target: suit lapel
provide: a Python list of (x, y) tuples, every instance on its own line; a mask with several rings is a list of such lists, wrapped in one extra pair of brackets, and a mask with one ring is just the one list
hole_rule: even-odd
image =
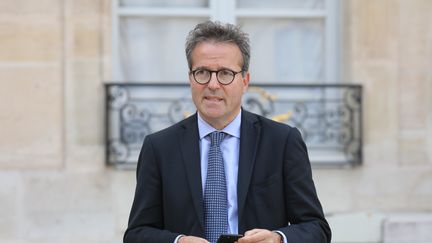
[[(256, 117), (252, 114), (242, 109), (242, 114), (240, 146), (239, 166), (238, 171), (238, 183), (237, 187), (238, 207), (238, 215), (239, 225), (243, 215), (245, 202), (251, 179), (255, 162), (255, 158), (259, 139), (260, 135), (261, 128)], [(240, 230), (240, 224), (239, 227)]]
[(186, 120), (183, 126), (184, 130), (180, 131), (180, 143), (182, 154), (183, 159), (187, 173), (187, 177), (195, 210), (198, 216), (198, 219), (203, 229), (204, 229), (204, 221), (203, 204), (202, 187), (201, 176), (200, 161), (199, 140), (199, 136), (197, 122), (197, 116), (196, 114)]

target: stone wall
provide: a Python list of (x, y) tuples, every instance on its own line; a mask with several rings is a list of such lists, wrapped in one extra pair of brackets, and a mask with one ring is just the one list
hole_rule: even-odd
[[(61, 243), (72, 242), (92, 243), (120, 242), (126, 226), (135, 184), (135, 172), (107, 168), (104, 163), (104, 82), (111, 79), (111, 0), (18, 0), (12, 1), (0, 0), (0, 238), (0, 242), (17, 243), (57, 242)], [(359, 83), (364, 86), (364, 164), (355, 168), (313, 169), (318, 192), (333, 229), (334, 242), (379, 242), (396, 240), (389, 234), (402, 228), (414, 234), (430, 227), (432, 207), (432, 64), (432, 0), (343, 0), (341, 8), (342, 38), (342, 78), (348, 82)], [(423, 239), (430, 239), (428, 235), (422, 235)]]
[(0, 5), (0, 115), (0, 242), (10, 243), (21, 242), (121, 242), (134, 189), (134, 171), (116, 171), (106, 167), (104, 157), (104, 81), (110, 78), (104, 74), (109, 72), (110, 42), (111, 0), (69, 0), (13, 1), (1, 0)]
[(360, 242), (379, 242), (386, 237), (382, 227), (385, 221), (392, 219), (392, 214), (416, 212), (413, 218), (432, 211), (432, 67), (432, 14), (432, 1), (424, 0), (407, 1), (403, 0), (354, 0), (343, 2), (343, 56), (342, 75), (344, 80), (362, 84), (364, 88), (364, 155), (364, 165), (350, 170), (316, 170), (315, 174), (318, 190), (326, 210), (334, 224), (334, 242), (347, 242), (356, 240)]

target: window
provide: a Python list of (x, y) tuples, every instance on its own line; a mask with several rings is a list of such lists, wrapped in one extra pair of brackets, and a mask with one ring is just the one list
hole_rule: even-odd
[[(190, 30), (198, 23), (209, 19), (238, 24), (251, 36), (251, 85), (255, 84), (243, 98), (243, 107), (248, 110), (270, 118), (299, 128), (308, 146), (310, 158), (313, 164), (346, 165), (361, 164), (362, 154), (362, 134), (361, 130), (362, 92), (360, 86), (338, 84), (338, 65), (339, 49), (338, 26), (339, 0), (113, 0), (113, 67), (115, 81), (126, 81), (123, 83), (107, 84), (107, 155), (108, 163), (123, 166), (134, 165), (145, 136), (172, 124), (195, 112), (188, 85), (188, 68), (184, 51), (185, 38)], [(140, 84), (129, 84), (135, 82)]]
[(250, 34), (252, 50), (251, 64), (250, 68), (252, 81), (262, 83), (333, 83), (338, 81), (338, 37), (337, 19), (338, 11), (338, 0), (179, 0), (113, 0), (113, 72), (114, 81), (147, 82), (184, 83), (187, 78), (187, 66), (184, 50), (184, 44), (187, 33), (198, 23), (209, 19), (239, 24)]

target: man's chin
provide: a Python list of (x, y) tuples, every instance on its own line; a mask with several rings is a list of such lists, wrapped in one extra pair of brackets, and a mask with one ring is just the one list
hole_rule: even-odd
[(221, 118), (222, 117), (222, 113), (218, 112), (206, 112), (202, 114), (209, 119), (216, 120)]
[(221, 103), (204, 103), (201, 108), (203, 108), (200, 110), (204, 111), (201, 113), (209, 114), (209, 115), (213, 114), (213, 116), (217, 116), (222, 114), (224, 109), (223, 108), (223, 104)]
[(205, 109), (200, 111), (201, 116), (207, 120), (211, 120), (213, 121), (217, 120), (222, 119), (223, 115), (223, 111), (222, 113), (220, 109)]

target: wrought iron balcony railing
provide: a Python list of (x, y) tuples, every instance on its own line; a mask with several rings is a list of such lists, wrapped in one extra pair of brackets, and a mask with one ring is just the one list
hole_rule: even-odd
[[(359, 165), (362, 160), (362, 89), (360, 85), (323, 84), (303, 85), (281, 84), (253, 84), (243, 98), (243, 108), (271, 119), (297, 127), (301, 132), (309, 150), (310, 161), (314, 165)], [(106, 85), (106, 153), (107, 163), (122, 168), (132, 168), (136, 165), (139, 152), (145, 136), (175, 123), (196, 112), (195, 107), (191, 99), (189, 86), (185, 84), (153, 84), (111, 83)]]

